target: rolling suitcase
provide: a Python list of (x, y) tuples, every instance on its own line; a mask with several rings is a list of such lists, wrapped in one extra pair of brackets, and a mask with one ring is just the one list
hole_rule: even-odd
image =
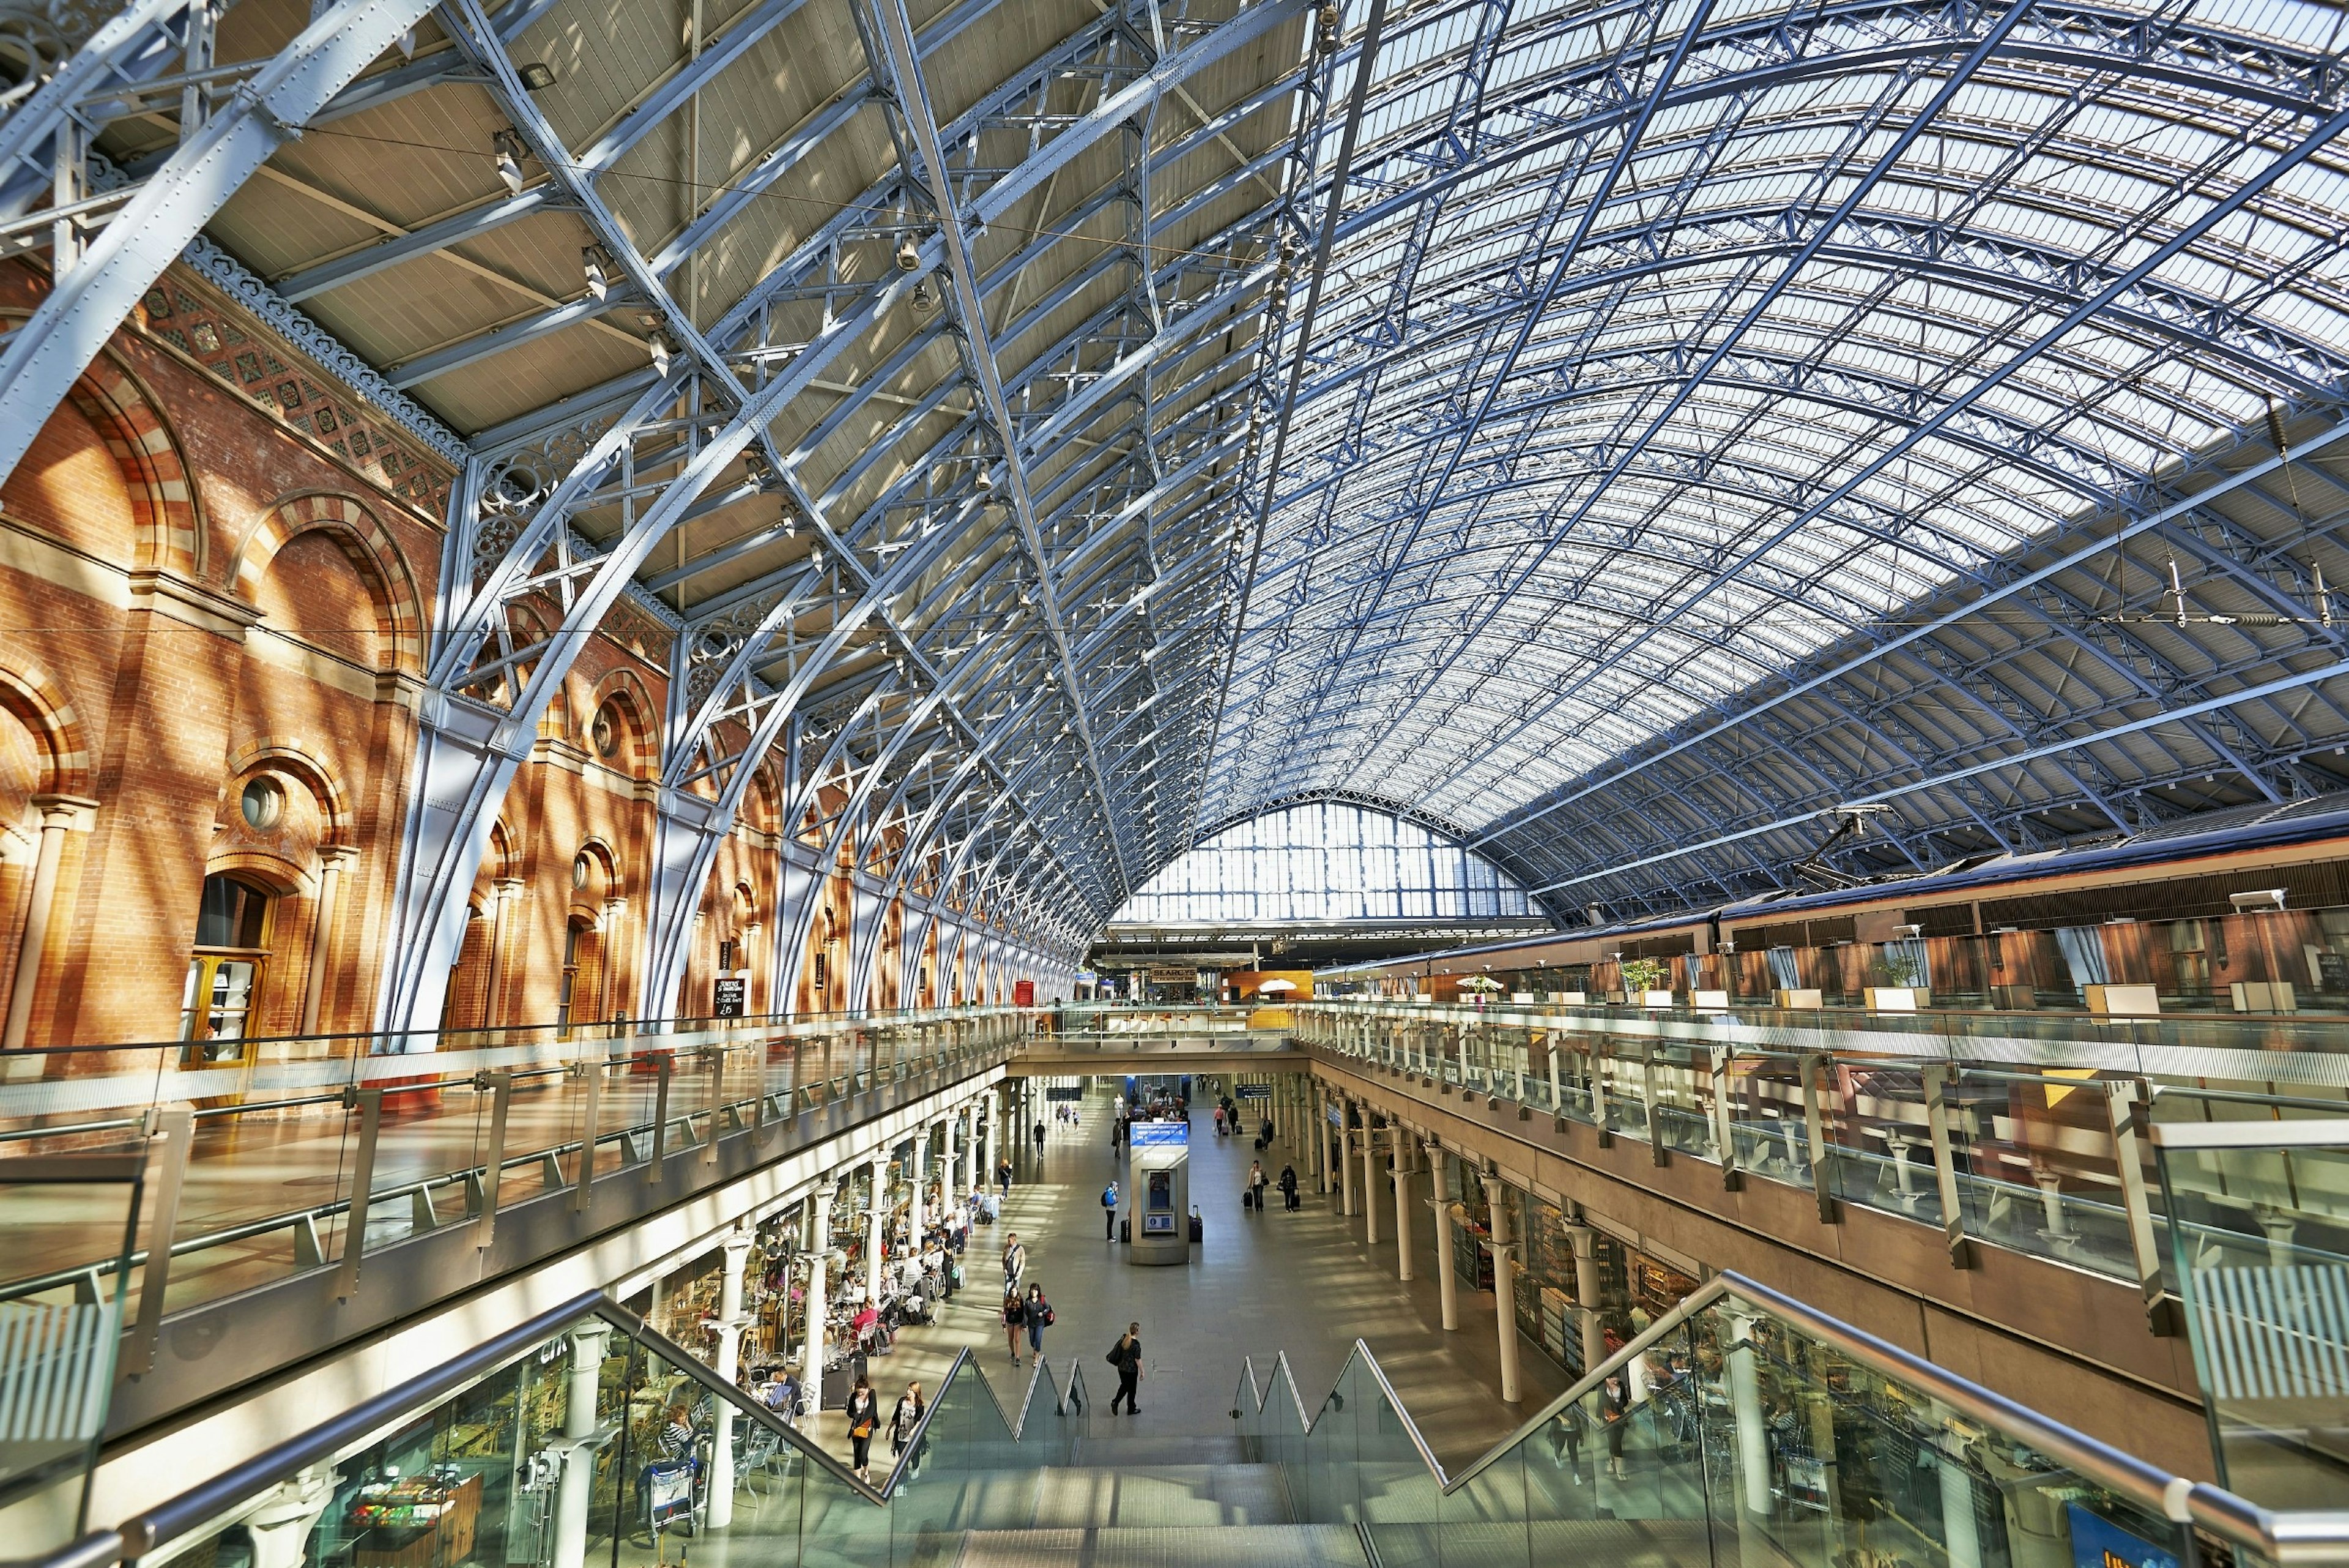
[(1244, 1212), (1252, 1210), (1254, 1207), (1254, 1195), (1252, 1189), (1244, 1189), (1243, 1196), (1243, 1205)]

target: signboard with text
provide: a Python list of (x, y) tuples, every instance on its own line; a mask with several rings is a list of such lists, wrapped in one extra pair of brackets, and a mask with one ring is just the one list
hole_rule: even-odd
[(712, 1016), (721, 1020), (745, 1017), (748, 984), (747, 978), (736, 976), (717, 978), (713, 983), (712, 1001)]

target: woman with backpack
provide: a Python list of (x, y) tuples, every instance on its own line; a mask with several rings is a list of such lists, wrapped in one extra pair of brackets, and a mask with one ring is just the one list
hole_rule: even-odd
[(1024, 1304), (1024, 1316), (1032, 1359), (1040, 1355), (1044, 1330), (1054, 1324), (1055, 1314), (1040, 1284), (1030, 1284)]
[(1008, 1285), (1004, 1303), (1002, 1321), (1007, 1334), (1007, 1341), (1012, 1363), (1015, 1367), (1020, 1363), (1018, 1352), (1022, 1331), (1026, 1324), (1026, 1307), (1024, 1299), (1018, 1293), (1016, 1283)]

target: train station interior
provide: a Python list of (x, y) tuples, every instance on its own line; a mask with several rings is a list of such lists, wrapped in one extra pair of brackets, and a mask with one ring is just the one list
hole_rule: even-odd
[(0, 0), (0, 1568), (2349, 1568), (2349, 12), (2292, 0)]

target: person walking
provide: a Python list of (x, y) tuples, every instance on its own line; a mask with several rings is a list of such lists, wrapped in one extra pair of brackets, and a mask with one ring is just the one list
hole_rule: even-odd
[(1009, 1158), (1005, 1158), (999, 1162), (996, 1173), (1002, 1199), (1007, 1199), (1012, 1175), (1012, 1168)]
[(1623, 1455), (1624, 1439), (1628, 1425), (1629, 1396), (1623, 1376), (1617, 1373), (1606, 1378), (1599, 1397), (1599, 1416), (1605, 1429), (1608, 1450), (1607, 1472), (1610, 1479), (1620, 1481), (1629, 1480), (1629, 1473)]
[(1284, 1211), (1295, 1211), (1300, 1209), (1298, 1176), (1293, 1164), (1285, 1164), (1278, 1182), (1284, 1194)]
[(1019, 1290), (1027, 1259), (1027, 1251), (1015, 1231), (1009, 1236), (1001, 1259), (1006, 1292), (1015, 1293)]
[(1054, 1324), (1055, 1314), (1040, 1283), (1029, 1285), (1024, 1305), (1024, 1317), (1032, 1360), (1040, 1355), (1044, 1330)]
[(1221, 1139), (1226, 1134), (1226, 1116), (1223, 1106), (1219, 1104), (1214, 1110), (1214, 1133), (1216, 1139)]
[(1142, 1347), (1138, 1337), (1139, 1323), (1131, 1323), (1128, 1329), (1109, 1353), (1108, 1360), (1118, 1371), (1118, 1386), (1110, 1407), (1112, 1413), (1116, 1413), (1119, 1402), (1124, 1401), (1129, 1414), (1138, 1414), (1138, 1384), (1142, 1376)]
[(1015, 1283), (1007, 1287), (1002, 1312), (1002, 1321), (1007, 1335), (1007, 1342), (1012, 1365), (1016, 1367), (1019, 1364), (1019, 1350), (1022, 1332), (1026, 1325), (1026, 1304)]
[(1034, 1124), (1032, 1140), (1037, 1155), (1040, 1158), (1044, 1152), (1047, 1137), (1047, 1130), (1046, 1124), (1040, 1120)]
[(1247, 1177), (1253, 1210), (1261, 1214), (1265, 1210), (1265, 1195), (1269, 1182), (1260, 1160), (1254, 1160)]
[(926, 1410), (926, 1403), (918, 1382), (911, 1382), (895, 1407), (890, 1423), (893, 1460), (901, 1457), (910, 1443)]
[(869, 1458), (872, 1440), (878, 1422), (877, 1398), (865, 1374), (859, 1373), (844, 1407), (852, 1446), (853, 1469), (858, 1479), (870, 1484)]
[(1104, 1210), (1105, 1227), (1105, 1240), (1113, 1241), (1115, 1238), (1116, 1221), (1120, 1195), (1117, 1182), (1113, 1179), (1108, 1183), (1102, 1195), (1101, 1201)]

